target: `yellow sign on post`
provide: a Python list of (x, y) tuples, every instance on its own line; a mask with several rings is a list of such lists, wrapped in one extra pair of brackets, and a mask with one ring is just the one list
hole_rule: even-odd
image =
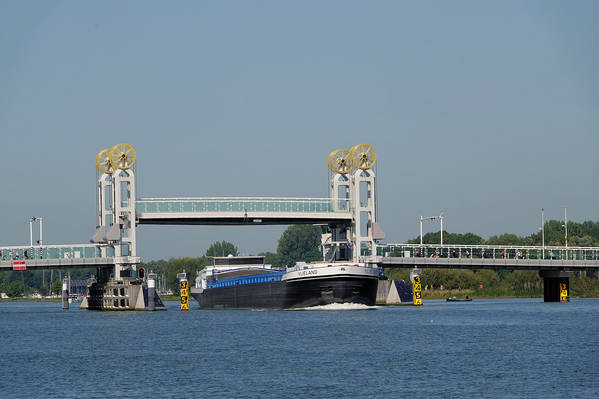
[(560, 302), (569, 302), (568, 289), (567, 284), (565, 283), (560, 283)]
[(422, 304), (421, 287), (421, 283), (420, 276), (414, 276), (413, 281), (413, 305), (416, 306), (421, 306)]
[(189, 297), (188, 299), (189, 294), (188, 281), (186, 280), (181, 280), (180, 283), (180, 293), (181, 303), (180, 308), (181, 306), (181, 311), (188, 311), (189, 309)]

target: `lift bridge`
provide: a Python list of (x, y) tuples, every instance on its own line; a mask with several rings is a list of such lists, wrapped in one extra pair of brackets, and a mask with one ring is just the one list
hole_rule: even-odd
[(524, 247), (381, 244), (386, 237), (377, 220), (375, 174), (372, 168), (376, 161), (376, 151), (368, 144), (358, 144), (350, 150), (341, 149), (333, 151), (328, 158), (330, 173), (329, 197), (323, 198), (217, 197), (179, 198), (136, 198), (134, 166), (136, 152), (129, 144), (119, 144), (98, 153), (95, 164), (100, 172), (97, 179), (97, 229), (91, 240), (92, 244), (10, 246), (0, 247), (0, 270), (34, 270), (54, 268), (97, 268), (96, 278), (88, 283), (88, 294), (81, 307), (90, 309), (139, 310), (163, 306), (153, 289), (153, 282), (139, 275), (141, 258), (137, 256), (136, 243), (137, 226), (141, 224), (166, 225), (269, 225), (314, 224), (328, 227), (322, 237), (322, 248), (325, 261), (353, 260), (388, 267), (414, 268), (419, 267), (482, 269), (482, 268), (539, 270), (545, 282), (545, 301), (558, 301), (565, 284), (569, 288), (569, 276), (573, 271), (599, 269), (599, 248)]

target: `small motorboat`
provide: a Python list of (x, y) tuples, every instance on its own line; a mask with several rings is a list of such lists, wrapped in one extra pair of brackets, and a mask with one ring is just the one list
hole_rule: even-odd
[(451, 297), (446, 298), (446, 301), (449, 302), (467, 302), (472, 301), (472, 298), (466, 296), (466, 298), (458, 298), (455, 296)]

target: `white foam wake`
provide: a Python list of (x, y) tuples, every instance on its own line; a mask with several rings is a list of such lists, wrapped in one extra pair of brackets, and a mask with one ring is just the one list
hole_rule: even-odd
[(326, 311), (349, 310), (371, 310), (379, 308), (378, 306), (369, 306), (364, 304), (354, 303), (332, 303), (325, 305), (320, 305), (308, 307), (291, 309), (292, 310)]

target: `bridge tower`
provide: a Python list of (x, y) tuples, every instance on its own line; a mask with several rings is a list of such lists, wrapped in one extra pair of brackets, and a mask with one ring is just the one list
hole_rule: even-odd
[(97, 231), (90, 241), (101, 244), (101, 256), (113, 258), (114, 268), (98, 269), (96, 278), (88, 280), (87, 295), (80, 308), (102, 310), (166, 310), (156, 290), (149, 290), (143, 275), (143, 269), (136, 270), (140, 260), (136, 253), (135, 173), (130, 169), (135, 161), (135, 150), (129, 144), (119, 144), (111, 148), (101, 151), (96, 158), (96, 166), (101, 173), (97, 181)]
[(376, 161), (376, 152), (369, 144), (359, 144), (348, 150), (342, 149), (333, 151), (329, 156), (328, 162), (329, 168), (332, 172), (330, 187), (330, 196), (333, 200), (334, 211), (349, 209), (352, 214), (352, 225), (330, 225), (331, 234), (323, 237), (323, 246), (328, 249), (324, 252), (325, 260), (352, 260), (358, 263), (360, 256), (376, 256), (376, 242), (386, 237), (377, 222), (376, 201), (376, 178), (372, 167)]
[[(127, 257), (137, 257), (136, 250), (135, 187), (135, 175), (131, 168), (135, 161), (135, 151), (129, 144), (120, 144), (110, 149), (105, 149), (98, 154), (97, 161), (98, 168), (102, 173), (97, 180), (97, 230), (91, 242), (110, 244), (102, 249), (102, 256)], [(112, 278), (119, 281), (126, 277), (136, 277), (136, 265), (116, 263)]]

